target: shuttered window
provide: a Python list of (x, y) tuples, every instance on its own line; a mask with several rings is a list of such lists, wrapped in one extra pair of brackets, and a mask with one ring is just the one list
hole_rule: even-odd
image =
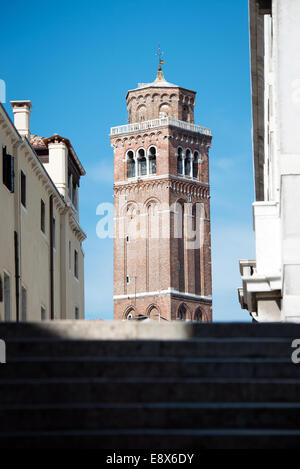
[(7, 152), (7, 151), (6, 147), (3, 147), (3, 182), (10, 192), (14, 193), (14, 158), (10, 155)]

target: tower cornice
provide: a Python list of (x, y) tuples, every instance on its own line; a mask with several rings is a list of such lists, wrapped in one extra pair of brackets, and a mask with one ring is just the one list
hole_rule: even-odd
[(130, 134), (139, 133), (139, 132), (162, 127), (173, 127), (212, 138), (212, 133), (210, 129), (205, 127), (182, 121), (169, 117), (162, 118), (156, 119), (124, 125), (111, 128), (110, 136), (114, 137), (126, 134)]

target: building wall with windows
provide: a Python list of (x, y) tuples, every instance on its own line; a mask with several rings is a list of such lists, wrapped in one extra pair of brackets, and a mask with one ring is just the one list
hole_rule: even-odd
[[(114, 319), (128, 319), (146, 316), (154, 320), (191, 320), (208, 322), (212, 320), (211, 240), (210, 233), (209, 152), (211, 144), (211, 133), (209, 129), (194, 125), (193, 116), (196, 93), (167, 83), (160, 69), (156, 80), (151, 84), (141, 84), (137, 90), (130, 91), (127, 96), (127, 105), (129, 113), (129, 124), (111, 129), (111, 140), (114, 151), (114, 190), (115, 212), (114, 273)], [(189, 237), (190, 227), (195, 234), (195, 243)]]
[(242, 308), (248, 310), (254, 319), (261, 322), (288, 321), (300, 322), (300, 217), (299, 213), (300, 195), (300, 134), (298, 129), (300, 120), (300, 54), (298, 45), (300, 38), (300, 2), (293, 0), (250, 0), (250, 30), (253, 118), (253, 148), (255, 179), (255, 199), (253, 210), (256, 245), (256, 260), (248, 259), (240, 261), (240, 267), (243, 285), (239, 292), (239, 297)]
[[(0, 198), (0, 321), (67, 319), (84, 318), (84, 258), (82, 245), (85, 235), (80, 227), (78, 213), (68, 196), (68, 179), (66, 180), (67, 193), (63, 193), (63, 187), (53, 181), (45, 168), (44, 159), (51, 159), (51, 151), (47, 139), (30, 135), (29, 123), (31, 104), (24, 101), (12, 103), (15, 116), (15, 126), (10, 120), (3, 107), (0, 106)], [(67, 157), (63, 165), (68, 164), (68, 158), (72, 159), (72, 164), (77, 164), (72, 154), (73, 150), (69, 141), (55, 135), (56, 144), (59, 149), (56, 153), (55, 165), (63, 166), (61, 146)], [(13, 170), (10, 175), (14, 187), (7, 187), (7, 154), (13, 163)], [(77, 280), (75, 273), (74, 257), (75, 249), (78, 254)], [(5, 288), (6, 277), (9, 276), (10, 288)], [(84, 169), (78, 164), (78, 172), (83, 175)]]

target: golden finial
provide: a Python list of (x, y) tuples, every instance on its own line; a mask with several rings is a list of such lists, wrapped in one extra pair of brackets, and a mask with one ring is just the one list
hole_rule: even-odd
[(162, 65), (166, 62), (162, 59), (164, 55), (164, 52), (161, 51), (160, 43), (158, 46), (158, 53), (156, 53), (156, 57), (157, 55), (159, 59), (159, 63), (158, 70), (162, 71), (160, 70), (162, 70), (161, 64)]

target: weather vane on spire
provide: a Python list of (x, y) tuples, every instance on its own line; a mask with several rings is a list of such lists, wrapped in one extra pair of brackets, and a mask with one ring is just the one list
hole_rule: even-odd
[(161, 51), (161, 48), (159, 43), (158, 52), (157, 54), (156, 52), (156, 56), (160, 57), (159, 58), (159, 65), (158, 69), (161, 70), (162, 70), (162, 67), (161, 66), (166, 62), (163, 60), (164, 54), (165, 53)]

